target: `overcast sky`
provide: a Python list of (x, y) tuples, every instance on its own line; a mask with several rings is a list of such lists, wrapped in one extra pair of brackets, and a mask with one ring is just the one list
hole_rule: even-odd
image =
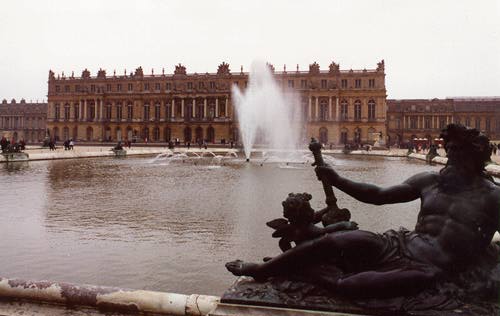
[(325, 70), (332, 60), (340, 64), (341, 69), (373, 69), (380, 60), (385, 59), (387, 93), (389, 98), (442, 98), (448, 96), (500, 96), (500, 0), (465, 1), (461, 0), (377, 1), (373, 0), (359, 1), (250, 0), (246, 1), (228, 0), (197, 1), (193, 0), (105, 0), (52, 0), (0, 0), (0, 99), (46, 99), (48, 70), (70, 75), (73, 70), (78, 77), (84, 68), (88, 68), (94, 76), (101, 66), (110, 75), (115, 68), (120, 74), (140, 66), (149, 74), (153, 67), (158, 74), (163, 67), (167, 73), (172, 73), (176, 63), (183, 63), (189, 72), (214, 72), (222, 61), (228, 62), (232, 71), (239, 71), (241, 64), (247, 71), (254, 59), (264, 59), (275, 65), (277, 70), (282, 70), (284, 63), (290, 71), (298, 64), (301, 70), (307, 70), (309, 64), (315, 61)]

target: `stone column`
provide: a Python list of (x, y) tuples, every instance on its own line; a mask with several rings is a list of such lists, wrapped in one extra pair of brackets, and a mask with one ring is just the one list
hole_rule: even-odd
[(84, 106), (83, 119), (86, 120), (87, 118), (87, 99), (85, 99), (84, 102)]
[(446, 123), (448, 126), (449, 122), (449, 115), (447, 115), (446, 118)]
[(307, 119), (308, 121), (312, 119), (312, 98), (313, 97), (309, 96), (308, 109), (308, 117)]
[(225, 110), (224, 114), (225, 112), (225, 117), (229, 117), (228, 112), (228, 101), (229, 99), (226, 95), (225, 100)]
[(339, 106), (339, 99), (340, 98), (336, 97), (336, 121), (339, 121), (339, 115), (340, 111)]
[(315, 119), (316, 121), (319, 120), (319, 97), (316, 97), (315, 102)]
[(175, 100), (176, 99), (172, 98), (171, 103), (171, 118), (174, 118), (175, 110)]
[(99, 103), (99, 110), (100, 108), (99, 115), (99, 119), (102, 120), (103, 118), (103, 110), (104, 104), (103, 99), (98, 99)]
[(218, 97), (216, 97), (215, 102), (215, 116), (213, 117), (219, 117), (219, 106), (218, 101), (219, 101)]
[[(160, 102), (160, 120), (163, 120), (164, 117), (166, 117), (166, 111), (165, 104), (165, 100), (162, 99)], [(162, 129), (160, 131), (162, 134)]]
[(207, 116), (207, 98), (204, 98), (204, 109), (203, 118), (206, 118)]
[(185, 98), (181, 98), (181, 117), (184, 118), (184, 107), (185, 103), (184, 105)]
[(329, 96), (328, 115), (328, 120), (331, 121), (333, 116), (333, 109), (332, 102), (332, 98), (333, 97)]
[(196, 98), (193, 98), (192, 101), (192, 113), (191, 117), (193, 118), (196, 117)]

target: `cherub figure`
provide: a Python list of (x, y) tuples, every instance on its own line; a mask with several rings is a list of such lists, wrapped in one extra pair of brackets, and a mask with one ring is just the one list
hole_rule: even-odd
[(275, 219), (265, 224), (276, 230), (272, 236), (276, 238), (281, 238), (279, 241), (279, 247), (284, 252), (292, 248), (292, 242), (298, 245), (305, 241), (314, 239), (328, 233), (343, 230), (354, 230), (358, 228), (357, 223), (350, 221), (341, 221), (322, 228), (315, 225), (321, 220), (324, 211), (315, 212), (310, 205), (309, 201), (313, 198), (309, 193), (289, 193), (288, 197), (282, 202), (284, 218)]

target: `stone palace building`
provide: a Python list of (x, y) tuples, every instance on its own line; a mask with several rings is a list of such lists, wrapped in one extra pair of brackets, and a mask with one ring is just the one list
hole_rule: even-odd
[[(47, 126), (50, 136), (58, 140), (73, 139), (87, 141), (116, 141), (121, 140), (163, 142), (178, 139), (183, 142), (205, 140), (212, 144), (239, 140), (238, 125), (231, 96), (232, 85), (236, 85), (244, 91), (249, 79), (249, 74), (243, 71), (231, 72), (228, 64), (222, 62), (215, 73), (187, 73), (185, 65), (177, 65), (173, 74), (153, 73), (146, 75), (141, 67), (129, 74), (109, 74), (100, 69), (95, 77), (85, 68), (80, 77), (59, 75), (49, 72)], [(338, 64), (332, 62), (327, 70), (321, 70), (317, 63), (310, 64), (308, 71), (292, 70), (275, 71), (273, 65), (268, 65), (283, 90), (291, 89), (299, 93), (305, 128), (303, 138), (317, 137), (324, 143), (340, 144), (348, 142), (357, 143), (369, 143), (386, 136), (386, 94), (384, 61), (380, 61), (375, 69), (351, 70), (341, 70)]]
[(27, 103), (23, 98), (19, 103), (13, 98), (10, 103), (4, 99), (0, 105), (0, 137), (4, 136), (10, 140), (10, 139), (14, 138), (16, 141), (23, 140), (28, 143), (37, 143), (44, 140), (46, 132), (47, 103), (31, 102)]
[(416, 139), (426, 139), (430, 142), (439, 137), (441, 131), (448, 123), (459, 123), (480, 130), (492, 140), (498, 142), (500, 139), (500, 97), (463, 97), (461, 98), (431, 99), (405, 99), (399, 100), (387, 99), (387, 121), (388, 143), (392, 145), (409, 143)]

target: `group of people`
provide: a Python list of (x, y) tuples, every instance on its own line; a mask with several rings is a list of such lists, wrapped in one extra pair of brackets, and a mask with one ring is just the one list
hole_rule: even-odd
[(68, 139), (70, 140), (65, 140), (63, 144), (65, 150), (73, 150), (74, 148), (74, 143), (73, 139)]
[(8, 140), (4, 135), (0, 140), (0, 145), (1, 151), (2, 153), (13, 152), (19, 152), (25, 150), (26, 144), (23, 138), (18, 143), (14, 137), (10, 140)]

